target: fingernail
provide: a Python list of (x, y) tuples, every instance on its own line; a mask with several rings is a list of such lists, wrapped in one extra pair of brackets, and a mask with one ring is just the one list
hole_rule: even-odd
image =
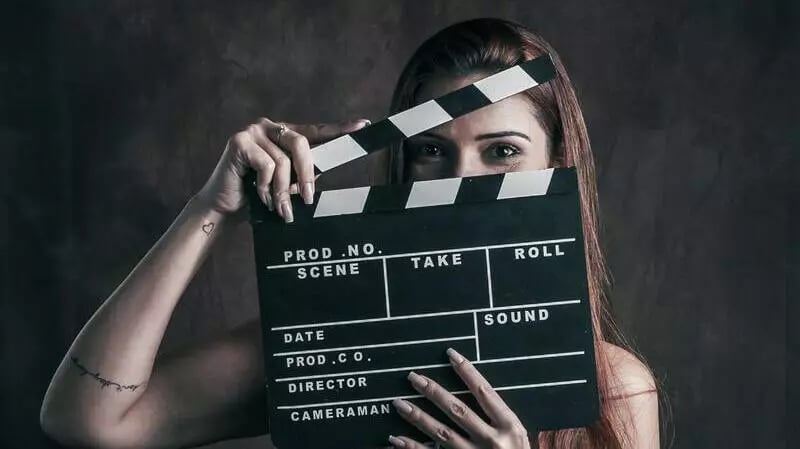
[(290, 223), (293, 222), (293, 218), (292, 209), (290, 204), (289, 201), (283, 201), (280, 206), (281, 208), (282, 215), (286, 223)]
[(371, 124), (371, 121), (367, 119), (359, 118), (361, 119), (354, 119), (349, 121), (349, 128), (355, 128), (359, 129), (363, 127), (367, 126)]
[(412, 371), (408, 375), (407, 377), (415, 387), (420, 388), (424, 388), (428, 386), (428, 380), (424, 377), (419, 375)]
[(304, 182), (302, 188), (302, 195), (306, 204), (313, 204), (314, 198), (314, 189), (313, 182)]
[(264, 203), (268, 209), (268, 210), (272, 211), (273, 209), (272, 200), (271, 196), (269, 192), (269, 187), (268, 187), (264, 189), (263, 197), (262, 195), (261, 198)]
[(389, 443), (396, 447), (401, 447), (399, 448), (405, 447), (406, 443), (402, 440), (394, 436), (390, 435), (388, 439)]
[(412, 406), (407, 401), (400, 399), (395, 399), (392, 403), (397, 410), (403, 413), (410, 413), (412, 410)]
[(448, 348), (446, 352), (450, 359), (452, 363), (456, 364), (460, 364), (464, 361), (464, 357), (462, 356), (456, 351), (452, 348)]

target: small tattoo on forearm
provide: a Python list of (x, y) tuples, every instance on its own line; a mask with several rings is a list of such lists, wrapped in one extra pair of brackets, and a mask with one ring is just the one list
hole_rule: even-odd
[(98, 381), (103, 389), (110, 386), (114, 387), (118, 392), (125, 390), (135, 391), (138, 388), (144, 384), (132, 385), (122, 385), (120, 384), (101, 377), (99, 372), (92, 373), (88, 369), (81, 365), (77, 357), (71, 357), (72, 362), (78, 369), (81, 373), (80, 374), (81, 376), (88, 375)]
[(208, 222), (210, 223), (207, 223), (202, 226), (202, 230), (205, 234), (210, 235), (213, 230), (214, 230), (215, 226), (216, 225), (212, 222)]

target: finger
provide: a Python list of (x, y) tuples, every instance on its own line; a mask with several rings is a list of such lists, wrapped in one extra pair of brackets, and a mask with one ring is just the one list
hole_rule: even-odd
[(311, 144), (319, 144), (340, 136), (357, 130), (372, 123), (367, 119), (356, 119), (348, 122), (340, 123), (306, 124), (294, 124), (286, 123), (287, 127), (291, 130), (296, 132), (306, 137)]
[[(287, 128), (287, 129), (276, 143), (285, 151), (291, 155), (291, 160), (297, 175), (297, 182), (300, 188), (300, 193), (306, 204), (312, 204), (314, 197), (314, 166), (308, 139), (300, 133)], [(280, 130), (279, 126), (275, 131)]]
[[(296, 182), (291, 184), (289, 189), (290, 195), (295, 194), (299, 194), (300, 192), (300, 188)], [(316, 175), (315, 174), (314, 180), (316, 181), (321, 175), (321, 173)]]
[(431, 448), (413, 439), (403, 436), (396, 437), (390, 435), (388, 440), (392, 447), (402, 449), (431, 449)]
[(415, 389), (432, 402), (444, 412), (457, 424), (469, 434), (474, 439), (481, 441), (488, 441), (495, 435), (496, 431), (479, 416), (460, 400), (437, 383), (429, 378), (418, 374), (412, 371), (408, 377)]
[(240, 150), (241, 157), (244, 159), (245, 164), (256, 170), (257, 174), (256, 185), (256, 190), (259, 197), (264, 204), (271, 210), (273, 209), (272, 201), (270, 195), (270, 184), (275, 166), (274, 162), (262, 148), (256, 144), (249, 133), (241, 132), (235, 135), (233, 139), (234, 143)]
[(439, 442), (450, 448), (457, 449), (475, 449), (474, 444), (449, 427), (443, 424), (411, 403), (401, 399), (395, 399), (393, 403), (399, 414), (410, 423), (429, 436), (435, 441)]
[(290, 180), (291, 160), (287, 154), (266, 136), (264, 128), (260, 125), (251, 125), (248, 130), (255, 140), (257, 144), (263, 148), (273, 161), (275, 165), (271, 184), (273, 205), (282, 218), (288, 223), (293, 222), (293, 215), (289, 192)]
[(518, 418), (484, 377), (469, 361), (453, 349), (449, 348), (447, 352), (454, 369), (476, 399), (493, 424), (509, 428), (521, 425)]
[[(301, 196), (306, 204), (312, 204), (314, 199), (315, 183), (314, 165), (308, 138), (302, 134), (292, 129), (289, 124), (285, 124), (274, 122), (266, 118), (260, 118), (259, 124), (263, 129), (265, 136), (290, 156), (294, 169), (297, 174), (297, 180)], [(284, 131), (281, 131), (283, 125), (287, 126)], [(296, 127), (301, 125), (290, 125)]]

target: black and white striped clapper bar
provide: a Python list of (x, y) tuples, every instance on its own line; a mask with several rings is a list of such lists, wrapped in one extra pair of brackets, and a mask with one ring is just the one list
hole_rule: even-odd
[[(406, 398), (446, 423), (449, 419), (415, 391), (405, 377), (412, 370), (436, 380), (481, 414), (479, 406), (449, 365), (445, 350), (451, 346), (472, 361), (530, 431), (585, 426), (597, 420), (599, 408), (576, 170), (572, 168), (553, 169), (317, 192), (313, 206), (293, 197), (295, 222), (287, 224), (263, 206), (251, 190), (251, 221), (253, 228), (269, 402), (269, 425), (274, 445), (280, 448), (345, 448), (385, 446), (387, 435), (410, 435), (422, 441), (431, 440), (403, 421), (390, 404), (394, 398)], [(555, 73), (547, 56), (514, 66), (457, 91), (415, 107), (312, 150), (318, 170), (324, 171), (352, 160), (394, 140), (405, 138), (549, 80)]]

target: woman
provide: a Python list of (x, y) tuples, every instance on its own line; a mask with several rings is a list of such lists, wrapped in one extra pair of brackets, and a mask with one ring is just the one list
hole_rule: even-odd
[[(257, 171), (257, 190), (262, 201), (289, 223), (293, 218), (289, 194), (299, 193), (307, 204), (313, 200), (315, 180), (309, 147), (366, 125), (366, 119), (339, 125), (287, 125), (263, 118), (231, 138), (213, 174), (151, 250), (83, 327), (55, 374), (42, 405), (41, 420), (45, 432), (65, 444), (104, 447), (186, 447), (224, 439), (266, 433), (265, 393), (260, 327), (257, 320), (230, 332), (227, 336), (156, 358), (157, 351), (174, 307), (217, 236), (231, 224), (247, 216), (242, 177), (250, 169)], [(406, 401), (395, 401), (398, 413), (445, 446), (460, 449), (485, 448), (524, 449), (536, 444), (543, 448), (655, 448), (659, 446), (657, 392), (650, 370), (622, 345), (622, 341), (607, 310), (604, 293), (608, 281), (598, 239), (596, 186), (593, 162), (583, 118), (568, 77), (554, 50), (542, 39), (514, 23), (496, 19), (479, 19), (456, 24), (439, 32), (420, 47), (402, 73), (391, 103), (392, 113), (453, 90), (519, 62), (550, 53), (558, 75), (548, 83), (480, 109), (391, 148), (387, 169), (392, 182), (455, 176), (464, 176), (575, 165), (579, 175), (602, 416), (592, 427), (549, 432), (525, 429), (471, 363), (450, 351), (454, 369), (474, 392), (491, 422), (485, 422), (432, 380), (409, 373), (409, 381), (423, 394), (447, 411), (463, 432), (447, 428)], [(391, 436), (388, 442), (398, 448), (417, 449), (420, 443), (403, 436)], [(297, 173), (297, 183), (290, 185), (291, 169)]]

